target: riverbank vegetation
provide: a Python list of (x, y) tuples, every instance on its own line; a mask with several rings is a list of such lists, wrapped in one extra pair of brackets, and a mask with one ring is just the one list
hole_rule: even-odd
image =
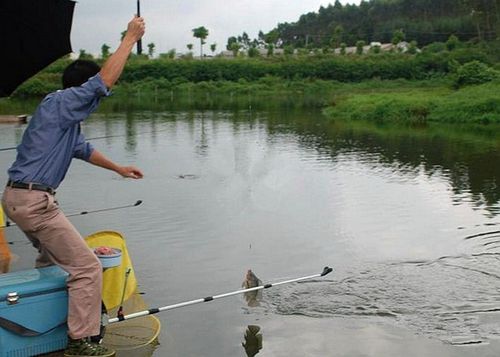
[[(310, 107), (321, 108), (330, 117), (334, 118), (421, 123), (432, 121), (461, 123), (468, 122), (484, 124), (500, 122), (499, 100), (494, 95), (500, 87), (500, 41), (495, 33), (500, 26), (497, 2), (469, 0), (452, 7), (449, 0), (427, 1), (396, 0), (392, 1), (370, 0), (357, 5), (342, 5), (338, 2), (319, 11), (302, 16), (297, 23), (280, 25), (267, 34), (260, 33), (258, 39), (252, 40), (245, 34), (231, 37), (227, 47), (239, 48), (229, 58), (222, 53), (215, 57), (198, 59), (188, 55), (177, 58), (174, 52), (154, 58), (152, 49), (149, 55), (132, 56), (114, 93), (105, 108), (146, 108), (162, 110), (190, 108), (235, 108)], [(49, 92), (59, 89), (61, 73), (70, 60), (66, 58), (58, 61), (18, 88), (11, 99), (0, 101), (0, 113), (16, 106), (16, 101), (42, 97)], [(109, 47), (103, 46), (103, 54), (97, 61), (102, 63), (109, 55)], [(392, 42), (391, 46), (381, 47), (379, 43), (369, 43), (374, 40)], [(356, 45), (356, 51), (346, 51), (346, 45)], [(398, 45), (405, 40), (412, 42), (407, 47)], [(82, 50), (79, 57), (86, 58), (92, 57)], [(280, 46), (283, 51), (272, 51)]]
[[(395, 53), (342, 56), (337, 55), (295, 56), (276, 58), (252, 58), (197, 60), (179, 60), (132, 58), (108, 106), (117, 110), (135, 107), (163, 110), (187, 108), (266, 108), (288, 106), (327, 108), (324, 113), (333, 118), (415, 122), (422, 123), (429, 121), (489, 123), (500, 122), (500, 100), (496, 97), (500, 84), (496, 68), (500, 67), (486, 48), (490, 50), (493, 45), (464, 45), (451, 51), (436, 43), (417, 55)], [(16, 99), (37, 98), (59, 88), (60, 75), (70, 60), (65, 59), (57, 62), (18, 88), (10, 102), (3, 100), (0, 106), (15, 106)]]
[(422, 88), (408, 87), (403, 86), (394, 90), (387, 90), (383, 92), (356, 94), (346, 96), (325, 110), (325, 114), (331, 118), (346, 119), (372, 120), (377, 122), (390, 121), (405, 122), (413, 124), (424, 124), (428, 122), (465, 123), (483, 124), (500, 123), (500, 99), (497, 94), (500, 89), (500, 80), (487, 84), (471, 86), (457, 90), (444, 86)]

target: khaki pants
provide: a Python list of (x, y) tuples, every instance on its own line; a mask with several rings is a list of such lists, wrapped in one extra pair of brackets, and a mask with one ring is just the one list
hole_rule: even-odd
[(100, 326), (102, 279), (102, 267), (97, 257), (87, 246), (81, 236), (60, 210), (54, 196), (41, 191), (18, 189), (7, 187), (4, 192), (2, 199), (2, 205), (7, 216), (21, 228), (40, 253), (36, 261), (36, 267), (42, 267), (55, 264), (59, 266), (69, 274), (67, 282), (69, 298), (68, 315), (68, 333), (71, 338), (76, 339), (99, 334)]

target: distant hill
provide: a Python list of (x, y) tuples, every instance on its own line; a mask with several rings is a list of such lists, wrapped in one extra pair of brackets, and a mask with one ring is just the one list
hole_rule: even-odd
[(375, 0), (363, 1), (358, 5), (342, 5), (338, 0), (326, 7), (321, 7), (318, 12), (313, 12), (302, 15), (295, 23), (281, 23), (264, 37), (270, 42), (280, 39), (283, 45), (293, 45), (297, 47), (310, 47), (339, 46), (341, 42), (353, 46), (357, 41), (362, 40), (368, 43), (374, 41), (390, 43), (396, 31), (402, 30), (406, 41), (417, 41), (419, 46), (439, 41), (446, 41), (450, 35), (455, 34), (460, 40), (470, 40), (476, 38), (480, 40), (497, 38), (500, 33), (500, 0)]

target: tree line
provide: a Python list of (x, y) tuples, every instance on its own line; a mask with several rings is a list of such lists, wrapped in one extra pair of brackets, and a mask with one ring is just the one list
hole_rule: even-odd
[(238, 46), (246, 47), (269, 46), (277, 47), (291, 46), (298, 48), (320, 48), (327, 47), (340, 48), (341, 44), (353, 46), (359, 41), (388, 43), (393, 40), (398, 31), (404, 34), (404, 40), (413, 41), (422, 46), (435, 42), (444, 42), (453, 34), (463, 41), (474, 39), (486, 40), (500, 37), (500, 0), (364, 0), (358, 5), (350, 4), (344, 5), (337, 1), (325, 7), (321, 6), (318, 12), (311, 12), (303, 15), (294, 23), (281, 23), (267, 33), (260, 32), (257, 39), (251, 40), (245, 32), (240, 36), (233, 36), (228, 39), (228, 49)]

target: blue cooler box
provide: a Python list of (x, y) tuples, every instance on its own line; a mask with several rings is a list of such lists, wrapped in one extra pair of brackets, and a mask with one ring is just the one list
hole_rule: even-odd
[(67, 324), (68, 298), (66, 284), (67, 273), (58, 267), (53, 266), (45, 268), (28, 270), (4, 274), (0, 274), (0, 357), (19, 357), (30, 356), (65, 349), (67, 342)]

